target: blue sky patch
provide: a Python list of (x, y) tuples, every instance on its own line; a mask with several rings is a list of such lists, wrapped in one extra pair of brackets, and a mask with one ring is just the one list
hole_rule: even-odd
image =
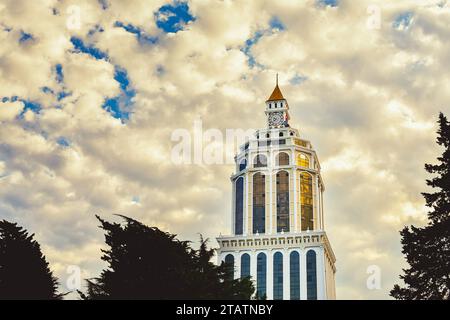
[(93, 36), (95, 33), (100, 32), (98, 33), (104, 32), (104, 28), (100, 25), (96, 24), (93, 28), (88, 31), (88, 36)]
[(71, 146), (71, 144), (70, 140), (64, 137), (60, 137), (56, 139), (57, 144), (65, 148), (67, 148)]
[(279, 18), (274, 15), (269, 22), (269, 27), (270, 28), (256, 31), (252, 38), (246, 40), (245, 45), (240, 50), (247, 56), (248, 60), (248, 65), (251, 67), (256, 67), (263, 68), (264, 66), (258, 63), (254, 57), (251, 52), (252, 47), (264, 36), (273, 34), (277, 32), (285, 30), (286, 28), (285, 26)]
[(138, 196), (133, 196), (132, 199), (132, 203), (137, 204), (141, 203), (140, 202), (140, 197)]
[(262, 65), (257, 63), (256, 60), (252, 54), (251, 51), (252, 46), (255, 45), (264, 34), (264, 31), (257, 31), (251, 39), (246, 40), (245, 45), (241, 50), (247, 57), (248, 59), (248, 63), (250, 67), (259, 66), (257, 67), (262, 67)]
[(393, 26), (395, 29), (402, 30), (408, 29), (411, 24), (413, 16), (413, 13), (411, 12), (405, 12), (396, 16), (396, 17), (393, 23)]
[(52, 94), (53, 96), (54, 92), (51, 88), (50, 88), (46, 86), (45, 86), (41, 88), (41, 91), (47, 94)]
[(56, 82), (62, 85), (62, 90), (57, 92), (56, 95), (58, 101), (60, 101), (66, 97), (71, 96), (72, 93), (67, 91), (66, 92), (66, 87), (64, 85), (64, 75), (63, 68), (61, 64), (57, 64), (54, 68)]
[(38, 115), (42, 108), (43, 107), (39, 103), (22, 99), (20, 99), (24, 104), (24, 108), (22, 113), (20, 114), (22, 115), (26, 113), (29, 109), (30, 110)]
[(157, 27), (167, 33), (175, 33), (183, 29), (185, 25), (191, 21), (195, 21), (195, 17), (189, 13), (189, 7), (187, 2), (179, 1), (175, 0), (172, 4), (168, 4), (161, 7), (155, 14), (156, 23)]
[(269, 24), (272, 29), (277, 29), (281, 31), (285, 30), (286, 28), (285, 26), (282, 22), (277, 16), (273, 16), (270, 21)]
[(336, 7), (338, 6), (338, 0), (317, 0), (317, 4), (321, 6), (325, 6)]
[(114, 25), (116, 27), (120, 27), (124, 29), (124, 30), (128, 32), (136, 35), (136, 37), (140, 44), (154, 44), (158, 42), (158, 38), (149, 35), (143, 30), (131, 24), (125, 24), (121, 22), (117, 21), (116, 21)]
[(289, 82), (293, 85), (299, 85), (306, 81), (309, 78), (307, 77), (302, 75), (296, 74), (294, 77), (289, 80)]
[(83, 40), (77, 37), (71, 37), (71, 41), (74, 46), (75, 50), (75, 52), (80, 53), (84, 53), (89, 55), (93, 57), (98, 60), (103, 59), (107, 60), (108, 59), (108, 55), (97, 48), (91, 45), (86, 45), (83, 41)]
[(136, 92), (135, 90), (131, 88), (130, 82), (127, 71), (119, 66), (115, 66), (115, 74), (114, 79), (118, 82), (120, 86), (121, 92), (118, 96), (111, 98), (107, 98), (103, 106), (103, 109), (110, 113), (114, 118), (119, 119), (124, 123), (129, 119), (131, 113), (131, 109)]
[(24, 32), (25, 31), (21, 31), (21, 35), (18, 42), (23, 43), (29, 40), (33, 40), (34, 39), (32, 35), (32, 34)]
[(63, 83), (64, 79), (63, 68), (61, 64), (58, 64), (55, 66), (56, 80), (59, 83)]

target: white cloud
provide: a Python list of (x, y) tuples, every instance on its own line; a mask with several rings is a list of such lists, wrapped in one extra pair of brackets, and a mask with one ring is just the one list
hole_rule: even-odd
[[(398, 230), (405, 224), (423, 224), (425, 211), (420, 193), (425, 190), (423, 163), (433, 161), (440, 151), (434, 143), (437, 111), (449, 111), (449, 30), (446, 26), (450, 12), (447, 7), (438, 8), (435, 1), (412, 2), (408, 1), (340, 1), (337, 8), (317, 7), (314, 1), (241, 2), (197, 0), (188, 3), (197, 20), (175, 34), (167, 35), (157, 28), (153, 13), (167, 1), (109, 1), (110, 7), (104, 11), (97, 1), (63, 1), (49, 0), (34, 3), (12, 0), (2, 2), (0, 13), (0, 178), (0, 212), (0, 217), (17, 221), (36, 233), (58, 275), (64, 278), (66, 264), (80, 264), (85, 275), (97, 275), (102, 265), (98, 249), (103, 238), (93, 215), (97, 213), (109, 219), (113, 213), (125, 214), (195, 241), (198, 231), (211, 238), (229, 232), (232, 165), (176, 166), (170, 162), (171, 132), (178, 128), (191, 129), (194, 119), (201, 117), (205, 128), (256, 128), (265, 126), (264, 102), (273, 88), (275, 72), (279, 72), (283, 93), (290, 103), (293, 126), (314, 144), (321, 160), (326, 187), (326, 226), (338, 259), (337, 290), (338, 298), (384, 298), (403, 267)], [(124, 125), (101, 108), (106, 98), (120, 94), (119, 84), (114, 78), (114, 66), (123, 67), (136, 93), (130, 121)], [(286, 29), (264, 34), (251, 48), (250, 53), (260, 67), (250, 67), (242, 48), (259, 31), (268, 29), (272, 16), (279, 17)], [(109, 60), (97, 60), (85, 54), (73, 52), (72, 35), (108, 54)], [(367, 265), (381, 265), (384, 282), (382, 290), (370, 291), (365, 286)], [(140, 44), (136, 35), (114, 26), (116, 21), (134, 25), (159, 41), (154, 44)], [(367, 6), (374, 3), (381, 7), (381, 30), (366, 29)], [(21, 101), (1, 103), (2, 97), (13, 97), (41, 103), (43, 108), (38, 115), (28, 109), (23, 119), (17, 118), (25, 106)], [(72, 5), (80, 6), (81, 14), (80, 29), (67, 28), (68, 8)], [(396, 16), (410, 10), (415, 17), (404, 31), (391, 27)], [(43, 86), (58, 92), (64, 90), (72, 94), (59, 102), (55, 94), (43, 93)], [(62, 64), (65, 82), (56, 82), (55, 67)], [(32, 33), (33, 39), (23, 43), (19, 42), (21, 31)], [(308, 79), (298, 85), (288, 83), (297, 74)], [(62, 136), (70, 141), (70, 147), (59, 146), (57, 141)], [(86, 35), (97, 26), (104, 31)]]

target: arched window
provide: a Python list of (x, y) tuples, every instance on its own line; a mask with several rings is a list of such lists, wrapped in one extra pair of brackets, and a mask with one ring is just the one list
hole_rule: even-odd
[(297, 161), (297, 165), (302, 167), (309, 168), (310, 165), (309, 158), (306, 154), (302, 153), (298, 155)]
[(257, 298), (262, 300), (263, 299), (267, 298), (266, 288), (267, 276), (267, 261), (266, 254), (260, 252), (257, 256)]
[(235, 193), (236, 191), (235, 198), (235, 234), (238, 235), (242, 235), (243, 233), (243, 212), (244, 190), (244, 178), (240, 177), (236, 180), (235, 189)]
[(283, 298), (283, 257), (282, 253), (278, 252), (277, 251), (274, 255), (273, 264), (273, 299), (276, 300), (282, 300)]
[(268, 132), (266, 135), (266, 138), (270, 138), (270, 134)]
[(262, 167), (266, 167), (267, 165), (267, 158), (266, 156), (262, 154), (258, 154), (254, 159), (254, 166), (255, 168)]
[(279, 152), (276, 158), (276, 165), (281, 166), (285, 165), (289, 165), (289, 155), (285, 152)]
[(317, 281), (316, 260), (316, 254), (314, 250), (309, 250), (306, 257), (307, 261), (307, 266), (306, 264), (307, 270), (307, 300), (317, 300)]
[(241, 159), (239, 163), (239, 171), (242, 171), (246, 169), (247, 165), (247, 161), (244, 157), (244, 159)]
[(262, 173), (258, 173), (254, 174), (253, 179), (253, 233), (265, 233), (265, 177)]
[(282, 133), (281, 131), (279, 134), (279, 137), (283, 137), (284, 135), (283, 131)]
[(225, 263), (230, 273), (230, 278), (233, 279), (234, 277), (234, 256), (231, 254), (227, 254), (225, 258)]
[(276, 174), (276, 191), (277, 201), (276, 205), (277, 209), (277, 232), (289, 232), (290, 228), (289, 223), (289, 173), (285, 171), (281, 171)]
[(300, 300), (300, 260), (299, 253), (296, 251), (292, 251), (290, 254), (290, 299), (293, 300)]
[(313, 195), (312, 190), (313, 186), (312, 181), (312, 177), (309, 173), (302, 172), (300, 176), (300, 181), (301, 203), (301, 227), (302, 231), (309, 230), (314, 230), (313, 211)]
[(250, 255), (246, 253), (244, 253), (241, 257), (241, 278), (251, 277), (250, 276)]

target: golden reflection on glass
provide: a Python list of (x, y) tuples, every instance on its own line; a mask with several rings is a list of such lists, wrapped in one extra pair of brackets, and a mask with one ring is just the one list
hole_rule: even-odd
[(300, 181), (301, 203), (301, 231), (309, 230), (314, 230), (313, 217), (313, 204), (312, 181), (312, 177), (310, 174), (303, 172), (300, 176)]

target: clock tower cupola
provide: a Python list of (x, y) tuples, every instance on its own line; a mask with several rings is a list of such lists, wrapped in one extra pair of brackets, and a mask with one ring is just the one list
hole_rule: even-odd
[(277, 73), (276, 82), (276, 86), (268, 100), (266, 102), (266, 109), (265, 111), (267, 118), (268, 127), (272, 129), (277, 128), (289, 127), (288, 121), (290, 120), (288, 109), (289, 111), (289, 107), (286, 98), (285, 100), (278, 85), (278, 75)]

